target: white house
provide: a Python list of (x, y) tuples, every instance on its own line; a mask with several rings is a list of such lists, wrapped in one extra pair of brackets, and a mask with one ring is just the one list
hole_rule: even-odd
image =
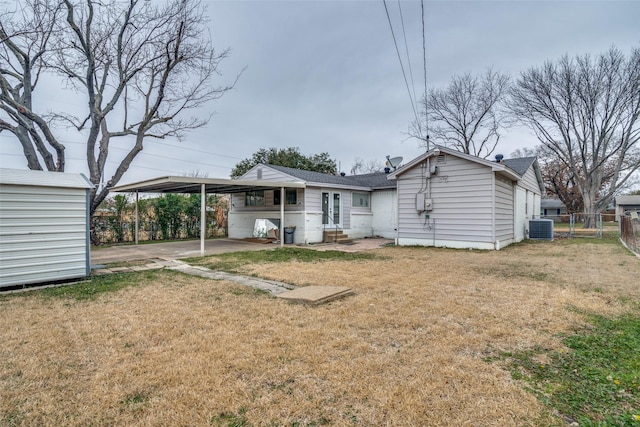
[[(242, 176), (239, 181), (268, 181), (304, 183), (304, 188), (286, 188), (284, 203), (284, 227), (295, 227), (294, 243), (304, 244), (321, 242), (336, 230), (341, 231), (350, 238), (361, 238), (371, 236), (380, 236), (388, 238), (395, 238), (397, 225), (395, 187), (395, 182), (388, 180), (386, 173), (378, 173), (350, 176), (339, 176), (273, 165), (260, 164), (255, 166)], [(254, 191), (232, 194), (228, 221), (230, 238), (246, 238), (252, 236), (256, 219), (270, 219), (276, 224), (280, 222), (279, 213), (281, 208), (280, 189), (267, 190), (259, 188)]]
[[(285, 227), (296, 227), (294, 243), (306, 244), (320, 242), (327, 237), (327, 232), (338, 228), (352, 238), (379, 236), (396, 239), (397, 244), (487, 249), (499, 249), (511, 243), (523, 240), (528, 235), (528, 221), (539, 213), (543, 184), (536, 158), (532, 157), (494, 162), (467, 155), (444, 147), (439, 147), (420, 156), (393, 172), (348, 176), (337, 176), (265, 164), (256, 165), (239, 179), (256, 181), (303, 182), (305, 188), (287, 189), (285, 197)], [(233, 194), (229, 216), (229, 237), (238, 238), (251, 237), (256, 219), (277, 219), (280, 208), (279, 189)]]
[[(294, 229), (292, 243), (304, 244), (378, 236), (395, 239), (398, 245), (442, 246), (460, 248), (498, 249), (527, 237), (529, 220), (539, 213), (543, 185), (539, 167), (535, 157), (506, 160), (495, 162), (468, 155), (443, 147), (438, 147), (416, 158), (393, 172), (346, 176), (339, 176), (265, 164), (256, 165), (238, 179), (222, 179), (166, 177), (115, 187), (112, 191), (200, 193), (232, 194), (228, 220), (229, 238), (251, 238), (257, 226), (262, 230), (271, 228)], [(201, 237), (201, 253), (204, 253), (204, 237)], [(287, 232), (280, 240), (290, 236)]]

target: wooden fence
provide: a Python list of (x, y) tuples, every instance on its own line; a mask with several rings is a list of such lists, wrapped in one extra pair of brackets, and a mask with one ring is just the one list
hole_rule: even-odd
[(620, 237), (622, 241), (624, 241), (628, 248), (636, 253), (640, 254), (640, 219), (633, 219), (630, 217), (622, 215), (620, 218)]

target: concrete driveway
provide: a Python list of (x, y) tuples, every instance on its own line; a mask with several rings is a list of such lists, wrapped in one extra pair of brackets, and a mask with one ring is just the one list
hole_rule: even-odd
[[(200, 240), (191, 240), (185, 241), (154, 243), (148, 243), (136, 245), (123, 245), (104, 247), (94, 247), (91, 251), (91, 265), (106, 264), (118, 262), (158, 258), (165, 259), (176, 259), (194, 257), (200, 257)], [(280, 246), (272, 243), (261, 244), (232, 239), (211, 239), (205, 241), (205, 255), (210, 255), (229, 252), (250, 251), (273, 249)]]

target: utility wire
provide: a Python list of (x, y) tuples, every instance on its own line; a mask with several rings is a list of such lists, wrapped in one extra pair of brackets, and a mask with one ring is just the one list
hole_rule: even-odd
[(423, 53), (423, 64), (424, 86), (424, 97), (425, 119), (425, 131), (427, 146), (427, 152), (430, 148), (429, 135), (429, 122), (427, 102), (428, 95), (427, 80), (426, 52), (426, 40), (425, 19), (425, 15), (424, 0), (421, 0), (422, 31)]
[[(410, 58), (405, 28), (400, 0), (398, 0), (398, 5), (403, 35), (404, 41), (407, 60), (408, 66), (411, 82), (411, 86), (413, 93), (413, 98), (412, 102), (414, 102), (417, 106), (419, 105), (415, 90), (415, 85)], [(420, 125), (418, 129), (420, 135)]]
[(412, 109), (417, 123), (419, 123), (419, 120), (415, 104), (409, 86), (406, 74), (399, 50), (395, 35), (391, 21), (387, 5), (386, 0), (382, 0), (384, 5), (384, 6), (391, 32), (395, 47), (405, 83), (410, 100)]

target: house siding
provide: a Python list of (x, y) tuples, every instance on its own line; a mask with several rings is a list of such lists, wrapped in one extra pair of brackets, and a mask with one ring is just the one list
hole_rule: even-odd
[(527, 191), (518, 184), (515, 189), (515, 221), (514, 227), (515, 237), (515, 241), (520, 241), (527, 237), (528, 237), (528, 222), (526, 218), (526, 195)]
[[(527, 171), (520, 180), (519, 185), (525, 189), (534, 193), (540, 194), (541, 190), (540, 190), (536, 175), (532, 165)], [(539, 209), (536, 211), (539, 212)]]
[[(399, 243), (418, 244), (444, 246), (464, 247), (466, 243), (477, 242), (492, 245), (493, 206), (492, 195), (493, 171), (486, 166), (447, 154), (445, 163), (437, 163), (438, 171), (431, 179), (431, 197), (433, 201), (433, 211), (419, 213), (416, 207), (416, 194), (427, 192), (427, 181), (423, 176), (423, 167), (419, 164), (398, 177), (398, 221), (401, 226), (398, 233)], [(424, 215), (429, 213), (429, 219)]]
[[(245, 206), (245, 193), (232, 194), (231, 201), (233, 210), (237, 212), (254, 212), (258, 211), (275, 212), (280, 212), (280, 204), (274, 204), (274, 193), (281, 190), (264, 190), (265, 202), (265, 206)], [(300, 211), (304, 211), (305, 195), (305, 189), (299, 188), (297, 190), (297, 202), (295, 205), (291, 204), (285, 204), (285, 211), (291, 212)]]
[[(83, 188), (44, 187), (35, 185), (0, 185), (0, 288), (11, 286), (74, 279), (88, 276), (90, 272), (88, 233), (88, 190)], [(51, 175), (50, 179), (57, 178)]]
[(500, 177), (496, 177), (495, 184), (495, 237), (496, 241), (499, 246), (503, 246), (513, 242), (514, 238), (514, 187), (512, 181)]
[(379, 190), (375, 191), (371, 194), (372, 230), (372, 235), (387, 238), (395, 238), (397, 231), (397, 204), (396, 189), (390, 190)]
[[(271, 168), (265, 165), (256, 165), (241, 177), (241, 179), (246, 180), (263, 180), (268, 181), (291, 182), (295, 182), (300, 181), (297, 179), (289, 175)], [(260, 170), (261, 172), (261, 178), (258, 177)]]

